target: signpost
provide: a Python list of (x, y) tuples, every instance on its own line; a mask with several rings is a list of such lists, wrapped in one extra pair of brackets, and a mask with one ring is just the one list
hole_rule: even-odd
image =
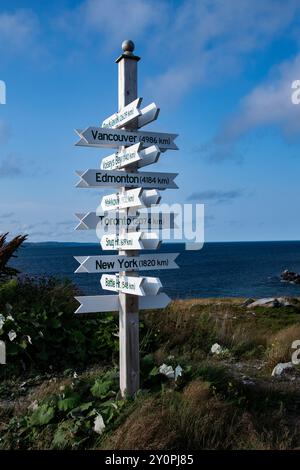
[(158, 108), (157, 107), (155, 103), (151, 103), (151, 104), (141, 110), (141, 114), (138, 118), (138, 128), (141, 128), (157, 119), (158, 115), (159, 115), (160, 109)]
[(128, 188), (136, 187), (149, 188), (153, 188), (162, 190), (167, 189), (177, 189), (178, 187), (174, 181), (177, 175), (176, 173), (167, 173), (145, 172), (141, 173), (121, 171), (123, 172), (115, 171), (104, 171), (96, 169), (89, 169), (85, 171), (78, 171), (76, 172), (81, 179), (76, 186), (83, 188), (91, 187), (89, 188), (108, 187), (124, 187), (124, 185)]
[(103, 230), (111, 231), (111, 230), (115, 231), (117, 227), (125, 227), (130, 230), (134, 229), (139, 230), (156, 230), (173, 229), (177, 228), (175, 221), (176, 214), (172, 213), (166, 213), (145, 211), (141, 212), (137, 211), (135, 215), (120, 215), (113, 211), (108, 214), (97, 214), (96, 212), (80, 213), (75, 214), (80, 221), (80, 222), (75, 229), (80, 230), (98, 229), (103, 228)]
[(160, 246), (161, 242), (155, 232), (128, 232), (122, 235), (115, 234), (105, 235), (101, 238), (101, 246), (103, 250), (112, 250), (116, 249), (120, 250), (124, 249), (129, 250), (143, 250), (141, 249), (154, 250)]
[(157, 295), (162, 289), (162, 285), (159, 278), (153, 277), (134, 277), (105, 274), (101, 278), (101, 283), (102, 289), (106, 290), (117, 291), (134, 295), (142, 296), (151, 295)]
[(157, 190), (143, 190), (141, 187), (136, 189), (128, 190), (123, 193), (119, 193), (107, 195), (102, 198), (101, 205), (103, 211), (107, 211), (119, 209), (123, 209), (132, 207), (136, 208), (149, 207), (153, 205), (157, 205), (160, 201), (161, 198)]
[(107, 128), (116, 129), (122, 127), (126, 124), (128, 125), (131, 122), (141, 114), (140, 110), (138, 109), (141, 103), (142, 98), (138, 98), (126, 106), (118, 112), (114, 114), (105, 120), (104, 120), (102, 124), (102, 128)]
[(95, 256), (76, 256), (75, 258), (81, 265), (76, 269), (75, 273), (86, 273), (111, 272), (141, 270), (177, 269), (178, 265), (175, 263), (175, 259), (178, 257), (179, 253), (158, 253), (153, 254), (144, 254), (137, 256), (117, 255), (109, 256), (111, 255)]
[[(122, 306), (120, 300), (120, 295), (109, 295), (87, 296), (78, 296), (74, 298), (81, 304), (75, 312), (77, 314), (90, 313), (119, 311)], [(167, 307), (171, 300), (165, 293), (158, 293), (160, 294), (143, 297), (139, 298), (139, 307), (141, 310), (150, 309), (159, 309)], [(130, 295), (128, 294), (121, 294), (124, 295)], [(139, 296), (133, 296), (137, 298)]]
[(99, 127), (89, 127), (84, 130), (75, 129), (80, 138), (80, 139), (76, 144), (77, 146), (100, 147), (109, 147), (116, 148), (120, 146), (127, 146), (139, 143), (146, 147), (156, 145), (161, 149), (165, 149), (178, 150), (178, 148), (174, 141), (178, 135), (174, 134), (151, 132), (144, 132), (114, 129), (110, 129)]
[(160, 155), (160, 151), (159, 146), (155, 145), (148, 147), (143, 150), (140, 148), (143, 146), (139, 143), (126, 148), (125, 150), (118, 153), (115, 153), (109, 156), (104, 158), (101, 163), (101, 170), (110, 170), (119, 169), (125, 167), (134, 163), (137, 163), (138, 168), (154, 163), (158, 161)]
[(119, 312), (120, 373), (120, 388), (122, 395), (133, 396), (139, 388), (139, 310), (165, 308), (171, 300), (162, 290), (162, 284), (157, 277), (139, 277), (139, 271), (179, 268), (175, 261), (179, 253), (138, 254), (142, 250), (156, 250), (161, 243), (155, 230), (176, 228), (174, 213), (156, 213), (146, 209), (140, 212), (140, 208), (156, 206), (161, 200), (158, 190), (177, 189), (175, 181), (177, 173), (138, 172), (138, 169), (156, 162), (163, 151), (179, 149), (174, 142), (178, 134), (140, 131), (140, 129), (158, 118), (159, 110), (154, 102), (141, 109), (141, 100), (137, 94), (137, 63), (141, 59), (133, 54), (134, 46), (133, 41), (124, 41), (122, 45), (123, 53), (117, 60), (118, 66), (118, 111), (103, 121), (101, 127), (88, 127), (83, 130), (75, 130), (80, 137), (77, 146), (118, 148), (115, 153), (102, 159), (101, 168), (77, 172), (80, 178), (76, 186), (82, 188), (120, 187), (117, 193), (104, 196), (101, 202), (101, 211), (76, 214), (80, 221), (76, 228), (78, 230), (96, 229), (104, 232), (101, 239), (102, 250), (118, 250), (118, 255), (80, 256), (74, 257), (80, 264), (75, 273), (103, 273), (100, 283), (103, 289), (117, 292), (117, 295), (76, 296), (80, 305), (76, 311), (77, 314), (115, 311)]

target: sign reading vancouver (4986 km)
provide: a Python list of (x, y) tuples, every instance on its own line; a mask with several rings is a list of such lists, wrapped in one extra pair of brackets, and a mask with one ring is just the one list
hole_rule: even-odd
[(120, 146), (128, 146), (139, 143), (142, 143), (145, 148), (156, 144), (161, 150), (167, 149), (178, 150), (177, 145), (173, 142), (179, 134), (160, 133), (156, 132), (132, 131), (94, 127), (89, 127), (83, 131), (75, 130), (81, 139), (75, 144), (79, 146), (111, 147), (116, 148)]

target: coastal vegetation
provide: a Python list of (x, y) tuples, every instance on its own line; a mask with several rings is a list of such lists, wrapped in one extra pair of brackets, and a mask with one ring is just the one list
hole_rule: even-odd
[[(272, 370), (277, 363), (291, 361), (292, 342), (300, 339), (300, 304), (296, 301), (289, 306), (272, 307), (262, 306), (249, 308), (245, 299), (195, 299), (173, 302), (163, 311), (148, 311), (140, 313), (141, 355), (141, 389), (134, 398), (121, 399), (118, 389), (118, 315), (113, 313), (75, 316), (77, 288), (68, 280), (46, 279), (31, 279), (11, 272), (0, 283), (0, 340), (6, 344), (6, 364), (0, 365), (0, 449), (165, 449), (188, 451), (203, 449), (294, 449), (300, 446), (300, 375), (297, 364), (280, 376), (272, 376)], [(212, 353), (213, 344), (221, 345), (217, 353)]]

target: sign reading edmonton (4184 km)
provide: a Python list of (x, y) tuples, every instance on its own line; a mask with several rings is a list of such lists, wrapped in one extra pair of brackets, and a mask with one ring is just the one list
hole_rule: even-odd
[(175, 140), (178, 135), (173, 133), (151, 132), (140, 129), (158, 118), (159, 109), (154, 102), (141, 109), (142, 98), (137, 96), (136, 86), (138, 57), (133, 55), (134, 46), (132, 41), (125, 41), (122, 45), (124, 53), (117, 60), (119, 67), (119, 110), (102, 120), (101, 127), (93, 126), (75, 130), (81, 139), (74, 145), (81, 147), (116, 148), (116, 152), (103, 158), (100, 167), (76, 172), (80, 179), (76, 186), (80, 188), (120, 188), (117, 192), (104, 195), (97, 211), (77, 214), (80, 221), (76, 230), (96, 229), (102, 250), (118, 250), (118, 254), (74, 256), (79, 263), (76, 273), (103, 273), (99, 285), (106, 290), (114, 291), (116, 295), (97, 295), (76, 297), (81, 306), (76, 310), (76, 314), (115, 311), (119, 311), (120, 321), (119, 339), (120, 343), (120, 387), (122, 395), (132, 395), (139, 389), (139, 366), (138, 315), (139, 309), (154, 309), (165, 308), (171, 300), (162, 290), (162, 285), (158, 277), (139, 276), (139, 271), (175, 269), (179, 267), (175, 261), (179, 253), (139, 253), (144, 250), (156, 250), (160, 245), (164, 228), (176, 228), (174, 213), (168, 214), (164, 212), (153, 213), (152, 208), (159, 207), (161, 196), (158, 190), (177, 189), (175, 181), (177, 173), (139, 172), (140, 168), (156, 163), (161, 154), (169, 150), (178, 150)]

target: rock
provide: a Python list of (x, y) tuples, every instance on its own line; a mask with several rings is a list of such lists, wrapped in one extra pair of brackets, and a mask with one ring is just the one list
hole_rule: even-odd
[(294, 298), (286, 297), (280, 297), (276, 298), (265, 298), (259, 299), (247, 305), (247, 308), (260, 307), (258, 306), (269, 307), (290, 307), (299, 306), (299, 302), (298, 299)]
[(254, 302), (255, 300), (251, 298), (247, 298), (242, 304), (243, 307), (246, 307)]
[(296, 284), (300, 284), (300, 274), (296, 273), (292, 271), (284, 270), (281, 274), (281, 278), (284, 282), (285, 281)]
[(279, 306), (278, 304), (278, 300), (275, 298), (261, 298), (263, 299), (259, 299), (247, 305), (247, 308), (260, 307), (258, 306), (269, 307), (275, 307)]
[(280, 376), (285, 370), (293, 368), (293, 364), (290, 362), (286, 362), (288, 363), (278, 363), (274, 368), (271, 375), (274, 376)]
[(290, 307), (299, 306), (299, 302), (298, 299), (290, 297), (279, 297), (277, 299), (280, 304), (280, 306), (286, 307)]

